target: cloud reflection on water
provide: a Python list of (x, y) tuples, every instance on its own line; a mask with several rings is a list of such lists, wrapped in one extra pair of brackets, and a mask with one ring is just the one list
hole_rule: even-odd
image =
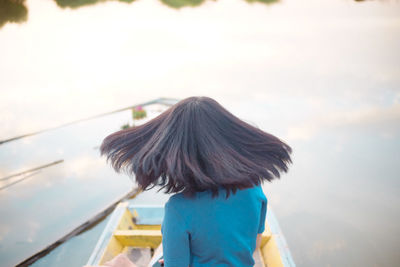
[(318, 132), (325, 131), (336, 131), (341, 128), (347, 131), (355, 130), (361, 132), (374, 132), (385, 138), (394, 138), (395, 136), (400, 134), (400, 104), (395, 104), (388, 107), (369, 107), (361, 109), (357, 109), (352, 111), (337, 111), (332, 113), (321, 115), (318, 114), (310, 118), (310, 119), (289, 127), (287, 135), (288, 140), (311, 140)]
[[(29, 169), (39, 164), (33, 162), (41, 162), (62, 154), (64, 161), (59, 164), (40, 169), (35, 177), (14, 185), (0, 192), (0, 213), (2, 217), (0, 228), (1, 243), (0, 248), (0, 257), (4, 265), (13, 265), (48, 245), (93, 216), (120, 197), (128, 192), (135, 186), (131, 179), (122, 174), (118, 176), (100, 155), (98, 147), (105, 136), (116, 130), (127, 120), (132, 124), (132, 113), (130, 109), (121, 112), (74, 124), (3, 144), (0, 148), (1, 173), (8, 174)], [(135, 122), (136, 126), (154, 117), (168, 106), (155, 104), (147, 107), (148, 118)], [(21, 157), (27, 153), (28, 157)], [(30, 142), (23, 141), (29, 138)]]
[[(197, 8), (187, 8), (177, 11), (166, 7), (155, 1), (136, 1), (130, 5), (107, 1), (103, 4), (73, 10), (58, 8), (52, 1), (30, 1), (29, 23), (21, 25), (7, 24), (0, 31), (0, 81), (3, 94), (0, 100), (1, 139), (51, 126), (162, 96), (181, 98), (193, 95), (206, 95), (212, 97), (243, 119), (284, 139), (294, 148), (294, 163), (289, 172), (281, 180), (265, 186), (270, 202), (276, 213), (298, 266), (361, 265), (395, 266), (398, 261), (399, 231), (397, 224), (400, 217), (399, 146), (400, 54), (396, 52), (400, 46), (400, 8), (397, 2), (366, 1), (362, 4), (351, 1), (319, 1), (287, 0), (275, 5), (251, 5), (243, 1), (218, 0), (204, 4)], [(39, 215), (34, 213), (35, 207), (56, 211), (59, 226), (69, 226), (83, 218), (84, 211), (94, 210), (112, 199), (103, 188), (119, 193), (132, 185), (127, 177), (118, 177), (109, 169), (100, 168), (86, 157), (98, 157), (94, 149), (105, 135), (126, 123), (126, 117), (108, 117), (99, 125), (94, 121), (66, 128), (56, 134), (51, 132), (0, 146), (0, 173), (4, 175), (48, 162), (60, 157), (65, 158), (65, 167), (48, 169), (45, 174), (0, 195), (2, 218), (19, 216), (12, 210), (34, 209), (25, 215), (36, 220)], [(13, 244), (6, 226), (0, 232), (7, 244)], [(54, 239), (60, 229), (43, 224)], [(69, 175), (68, 162), (75, 165), (77, 177)], [(81, 158), (91, 167), (86, 169), (73, 158)], [(55, 202), (29, 201), (38, 196)], [(142, 202), (153, 201), (156, 197), (148, 195)], [(9, 254), (0, 243), (0, 253)], [(79, 199), (86, 199), (89, 204), (83, 206)], [(11, 224), (21, 223), (20, 219), (12, 219)]]

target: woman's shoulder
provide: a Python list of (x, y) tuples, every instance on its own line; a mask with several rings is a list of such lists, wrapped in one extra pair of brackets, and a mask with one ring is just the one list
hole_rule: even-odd
[[(203, 203), (204, 201), (208, 203), (210, 201), (226, 201), (226, 191), (222, 187), (219, 191), (218, 197), (214, 198), (211, 192), (205, 191), (207, 192), (198, 192), (192, 197), (187, 197), (182, 193), (178, 193), (171, 195), (166, 204), (166, 208), (168, 206), (178, 207), (181, 208), (185, 206), (189, 206)], [(251, 197), (255, 197), (267, 201), (267, 199), (265, 195), (261, 185), (256, 185), (256, 186), (249, 188), (238, 190), (234, 193), (229, 196), (234, 198), (237, 197), (241, 198), (244, 197), (246, 198)]]
[(245, 194), (249, 197), (251, 197), (263, 200), (263, 201), (267, 202), (267, 198), (265, 194), (261, 185), (256, 185), (256, 186), (249, 188), (241, 190), (239, 190), (240, 193)]
[(262, 187), (262, 185), (257, 185), (259, 186), (255, 186), (255, 190), (256, 190), (258, 195), (263, 199), (265, 199), (266, 202), (267, 200), (267, 198)]
[(168, 201), (165, 204), (165, 209), (174, 209), (181, 210), (186, 206), (188, 206), (188, 202), (183, 193), (176, 193), (169, 197)]
[(181, 193), (176, 193), (172, 195), (171, 195), (168, 200), (168, 203), (178, 203), (183, 201), (184, 199), (184, 195)]

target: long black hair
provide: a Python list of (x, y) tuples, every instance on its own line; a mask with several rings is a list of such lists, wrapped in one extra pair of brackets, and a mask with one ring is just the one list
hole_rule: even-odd
[(100, 148), (101, 155), (106, 155), (112, 166), (117, 173), (123, 171), (129, 175), (134, 175), (139, 186), (144, 190), (152, 188), (157, 185), (161, 186), (160, 190), (164, 188), (166, 193), (173, 193), (182, 192), (186, 195), (191, 196), (196, 192), (211, 190), (214, 196), (218, 194), (218, 188), (225, 188), (228, 196), (231, 192), (235, 193), (237, 189), (249, 188), (259, 184), (264, 180), (270, 181), (275, 178), (279, 178), (282, 171), (288, 172), (288, 165), (291, 161), (290, 155), (292, 148), (276, 137), (241, 120), (228, 111), (212, 98), (203, 96), (193, 96), (180, 101), (156, 117), (144, 124), (112, 133), (104, 139)]

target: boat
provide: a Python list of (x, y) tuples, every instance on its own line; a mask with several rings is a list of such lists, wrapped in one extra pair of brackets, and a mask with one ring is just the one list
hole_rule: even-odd
[[(162, 252), (160, 246), (162, 240), (161, 229), (161, 225), (164, 214), (164, 209), (162, 206), (136, 205), (126, 201), (118, 204), (111, 215), (109, 220), (96, 245), (87, 263), (87, 266), (96, 266), (101, 265), (112, 259), (121, 253), (125, 253), (131, 261), (135, 263), (138, 267), (157, 266), (159, 260), (162, 256)], [(262, 234), (262, 239), (260, 248), (256, 250), (253, 256), (256, 262), (255, 266), (278, 267), (294, 267), (295, 265), (284, 237), (281, 231), (277, 220), (272, 210), (268, 207), (265, 226), (265, 230)]]

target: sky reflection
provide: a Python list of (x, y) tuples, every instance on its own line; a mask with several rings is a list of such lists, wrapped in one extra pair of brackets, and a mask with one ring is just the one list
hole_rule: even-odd
[[(35, 176), (31, 178), (0, 191), (0, 213), (2, 218), (0, 222), (0, 257), (2, 264), (9, 266), (18, 263), (66, 234), (96, 214), (110, 204), (132, 189), (135, 185), (124, 175), (118, 175), (106, 164), (105, 159), (100, 157), (99, 146), (104, 137), (117, 130), (126, 122), (132, 124), (131, 111), (127, 110), (99, 118), (71, 125), (14, 141), (6, 143), (0, 146), (0, 173), (2, 178), (11, 173), (17, 173), (56, 159), (63, 159), (62, 162), (36, 171)], [(147, 107), (148, 118), (134, 122), (138, 124), (143, 123), (168, 108), (158, 104)], [(4, 182), (1, 186), (21, 178), (17, 176)]]
[[(136, 1), (131, 4), (109, 1), (76, 9), (59, 8), (54, 1), (25, 1), (30, 16), (25, 24), (7, 23), (0, 29), (0, 119), (2, 123), (1, 140), (160, 97), (183, 98), (194, 95), (207, 95), (215, 99), (239, 117), (287, 141), (294, 149), (294, 162), (288, 174), (280, 180), (264, 186), (298, 266), (396, 266), (400, 262), (399, 251), (400, 186), (398, 176), (400, 172), (400, 53), (400, 3), (396, 1), (351, 1), (289, 0), (270, 5), (226, 0), (206, 1), (196, 8), (173, 9), (154, 1)], [(8, 243), (18, 247), (8, 259), (16, 259), (19, 253), (31, 253), (34, 249), (19, 250), (38, 235), (37, 224), (49, 230), (48, 240), (35, 244), (39, 247), (57, 236), (58, 229), (39, 222), (40, 214), (27, 210), (31, 232), (17, 233), (9, 226), (21, 220), (17, 211), (24, 211), (25, 202), (38, 196), (62, 202), (62, 209), (75, 215), (70, 218), (59, 210), (60, 223), (67, 228), (85, 217), (84, 210), (100, 208), (114, 198), (95, 187), (94, 180), (101, 186), (112, 184), (115, 196), (133, 184), (127, 179), (118, 179), (119, 183), (110, 183), (107, 177), (115, 177), (114, 172), (103, 170), (95, 148), (105, 134), (126, 120), (118, 116), (104, 118), (103, 125), (110, 125), (107, 129), (93, 121), (64, 128), (57, 135), (55, 131), (0, 145), (0, 177), (59, 159), (64, 159), (65, 163), (42, 170), (38, 176), (18, 185), (18, 190), (0, 192), (1, 218), (10, 218), (10, 224), (0, 221), (0, 250), (2, 262)], [(43, 204), (44, 209), (57, 209), (57, 201)], [(87, 198), (93, 207), (80, 206), (79, 198)], [(78, 197), (70, 199), (75, 189)], [(88, 186), (79, 186), (84, 181)]]

